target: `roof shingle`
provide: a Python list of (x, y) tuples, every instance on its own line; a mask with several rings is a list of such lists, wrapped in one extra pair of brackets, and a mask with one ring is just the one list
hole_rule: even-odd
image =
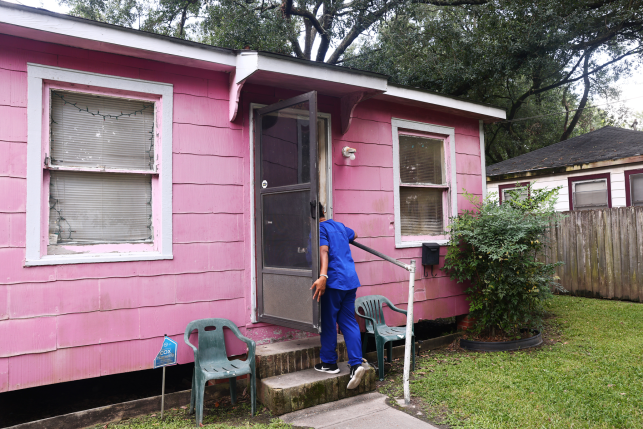
[(609, 126), (606, 126), (598, 130), (569, 139), (486, 167), (486, 176), (492, 176), (536, 170), (619, 159), (643, 154), (643, 131), (637, 131)]

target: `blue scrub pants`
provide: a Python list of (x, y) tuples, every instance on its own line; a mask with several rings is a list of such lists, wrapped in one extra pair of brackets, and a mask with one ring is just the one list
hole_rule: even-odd
[(339, 325), (344, 338), (347, 349), (350, 366), (357, 365), (362, 363), (362, 353), (360, 329), (355, 316), (356, 289), (348, 290), (343, 290), (327, 288), (321, 299), (321, 346), (320, 357), (322, 362), (329, 364), (333, 364), (337, 363), (338, 356), (336, 352), (337, 340), (337, 330), (336, 325)]

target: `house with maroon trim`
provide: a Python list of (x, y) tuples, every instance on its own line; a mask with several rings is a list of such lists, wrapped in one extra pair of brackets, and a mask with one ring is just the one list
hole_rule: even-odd
[[(500, 203), (510, 196), (509, 192), (519, 186), (524, 187), (530, 186), (534, 189), (561, 187), (556, 209), (560, 211), (572, 211), (643, 205), (643, 132), (627, 129), (608, 126), (486, 167), (486, 187), (488, 192), (497, 192)], [(525, 188), (522, 192), (527, 195), (529, 191)]]
[[(183, 341), (184, 330), (191, 320), (218, 317), (229, 319), (259, 345), (313, 336), (319, 332), (319, 308), (309, 289), (318, 272), (318, 201), (324, 205), (327, 215), (354, 228), (361, 243), (401, 261), (420, 260), (423, 242), (439, 242), (443, 265), (448, 220), (471, 205), (462, 192), (483, 195), (484, 149), (483, 123), (505, 119), (505, 112), (495, 107), (388, 83), (388, 76), (263, 52), (225, 49), (0, 1), (0, 384), (0, 392), (151, 368), (165, 335), (178, 342), (178, 364), (193, 362), (193, 352)], [(451, 280), (436, 267), (434, 278), (416, 270), (414, 320), (452, 317), (469, 313), (463, 285)], [(352, 250), (362, 286), (357, 295), (384, 295), (404, 309), (408, 298), (408, 272), (359, 249)], [(228, 355), (245, 354), (245, 343), (228, 336)], [(404, 325), (404, 316), (387, 310), (389, 325)]]

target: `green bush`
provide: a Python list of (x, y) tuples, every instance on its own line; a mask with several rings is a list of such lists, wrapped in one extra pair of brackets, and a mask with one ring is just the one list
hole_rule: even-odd
[(498, 329), (513, 338), (518, 338), (522, 329), (542, 329), (542, 318), (544, 307), (544, 300), (552, 296), (552, 287), (561, 288), (556, 281), (555, 269), (560, 263), (546, 264), (543, 253), (548, 246), (543, 237), (547, 229), (560, 218), (554, 208), (559, 188), (548, 190), (530, 189), (529, 199), (520, 199), (521, 189), (517, 188), (503, 204), (497, 203), (497, 194), (492, 193), (483, 201), (468, 195), (477, 209), (464, 212), (452, 219), (449, 229), (450, 240), (444, 268), (454, 280), (471, 283), (466, 291), (470, 302), (470, 314), (475, 320), (473, 332), (496, 334)]

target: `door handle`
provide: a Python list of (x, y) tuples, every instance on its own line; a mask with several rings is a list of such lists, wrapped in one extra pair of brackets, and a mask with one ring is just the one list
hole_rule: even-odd
[(316, 199), (312, 201), (310, 201), (311, 214), (311, 218), (314, 219), (316, 219), (317, 205)]

